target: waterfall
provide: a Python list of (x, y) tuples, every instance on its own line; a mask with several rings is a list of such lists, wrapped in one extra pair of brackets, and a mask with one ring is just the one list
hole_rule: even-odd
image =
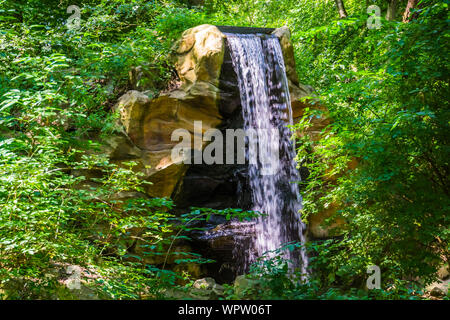
[[(286, 243), (292, 241), (305, 242), (304, 232), (305, 226), (301, 220), (299, 210), (303, 208), (297, 182), (300, 178), (295, 161), (295, 148), (290, 138), (291, 134), (287, 124), (293, 124), (292, 113), (288, 84), (281, 47), (278, 38), (272, 35), (250, 34), (227, 34), (227, 42), (230, 49), (233, 67), (237, 75), (245, 130), (256, 130), (258, 134), (258, 149), (247, 148), (247, 159), (253, 159), (258, 155), (252, 154), (258, 151), (259, 157), (255, 163), (249, 163), (248, 174), (253, 206), (252, 210), (258, 211), (266, 215), (257, 219), (255, 226), (255, 236), (249, 249), (239, 255), (244, 254), (244, 269), (258, 257), (266, 252), (276, 250)], [(291, 252), (287, 251), (283, 256), (292, 261), (291, 266), (299, 269), (306, 275), (307, 257), (303, 249)], [(271, 169), (271, 174), (263, 174), (266, 169)]]

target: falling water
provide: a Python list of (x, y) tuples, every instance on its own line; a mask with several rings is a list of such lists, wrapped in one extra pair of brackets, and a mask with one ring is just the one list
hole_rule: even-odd
[[(244, 130), (252, 129), (258, 131), (258, 144), (259, 150), (248, 148), (247, 153), (248, 159), (255, 155), (251, 152), (259, 152), (259, 160), (249, 164), (249, 182), (252, 195), (253, 210), (267, 214), (257, 219), (255, 226), (256, 235), (244, 258), (244, 269), (258, 257), (269, 251), (276, 250), (286, 243), (292, 241), (299, 241), (304, 244), (304, 225), (301, 221), (299, 211), (302, 207), (301, 199), (296, 181), (300, 180), (295, 161), (295, 149), (290, 139), (291, 133), (286, 124), (292, 124), (292, 112), (288, 84), (281, 47), (277, 37), (270, 35), (244, 34), (227, 34), (227, 40), (230, 48), (233, 66), (238, 78), (244, 123)], [(286, 252), (284, 257), (292, 261), (291, 267), (301, 267), (302, 273), (306, 273), (307, 258), (303, 250)], [(271, 169), (273, 174), (262, 174), (267, 167)]]

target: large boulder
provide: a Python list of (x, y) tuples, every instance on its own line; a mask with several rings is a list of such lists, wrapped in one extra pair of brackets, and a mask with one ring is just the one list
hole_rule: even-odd
[(225, 297), (224, 287), (216, 283), (214, 279), (210, 277), (205, 277), (207, 278), (197, 279), (190, 288), (175, 288), (167, 289), (163, 291), (163, 295), (168, 299), (183, 300), (216, 300)]
[[(193, 141), (194, 131), (194, 121), (202, 121), (202, 134), (208, 129), (216, 127), (222, 122), (217, 108), (218, 94), (218, 89), (211, 89), (212, 85), (205, 83), (201, 83), (196, 86), (186, 90), (176, 90), (160, 96), (156, 99), (150, 100), (138, 91), (131, 91), (120, 98), (116, 107), (120, 114), (120, 118), (126, 133), (133, 143), (142, 152), (137, 159), (139, 164), (136, 169), (144, 173), (144, 177), (152, 183), (147, 190), (149, 195), (157, 197), (171, 197), (175, 187), (183, 176), (187, 168), (184, 164), (172, 158), (171, 154), (174, 146), (180, 142), (171, 140), (172, 132), (178, 129), (186, 129), (191, 135), (191, 141)], [(203, 142), (201, 148), (207, 143)]]
[(173, 56), (179, 77), (185, 87), (195, 86), (198, 82), (209, 82), (217, 87), (225, 50), (225, 36), (216, 26), (208, 25), (202, 25), (186, 30), (175, 44), (173, 48), (175, 55)]
[(444, 280), (440, 280), (439, 278), (439, 280), (433, 283), (426, 287), (426, 291), (428, 292), (430, 296), (438, 298), (446, 296), (448, 296), (449, 293), (450, 279)]
[(190, 294), (192, 298), (200, 300), (206, 300), (217, 299), (220, 297), (224, 297), (224, 287), (216, 283), (214, 279), (210, 277), (205, 278), (196, 280), (190, 290)]

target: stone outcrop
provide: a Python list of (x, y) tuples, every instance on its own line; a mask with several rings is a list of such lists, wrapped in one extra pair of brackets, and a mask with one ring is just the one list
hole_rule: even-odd
[[(160, 96), (156, 99), (150, 100), (143, 94), (137, 91), (131, 91), (120, 98), (116, 106), (126, 133), (140, 153), (135, 150), (133, 159), (139, 163), (136, 169), (144, 173), (144, 177), (153, 184), (148, 187), (147, 192), (150, 196), (161, 197), (171, 197), (175, 187), (186, 171), (187, 167), (182, 163), (173, 161), (171, 156), (172, 148), (179, 142), (171, 140), (172, 132), (177, 129), (185, 129), (190, 132), (193, 141), (194, 121), (202, 121), (202, 133), (210, 128), (214, 128), (220, 124), (221, 120), (216, 107), (218, 97), (200, 95), (202, 90), (198, 87), (193, 90), (184, 91), (179, 89)], [(198, 85), (203, 88), (203, 83)]]
[[(120, 98), (114, 109), (120, 114), (120, 120), (126, 134), (130, 140), (125, 143), (126, 147), (117, 145), (113, 149), (112, 160), (128, 160), (132, 159), (138, 163), (136, 170), (143, 172), (146, 180), (153, 182), (148, 187), (147, 192), (150, 196), (161, 197), (168, 197), (173, 196), (189, 166), (172, 160), (171, 154), (172, 148), (179, 142), (171, 140), (172, 132), (177, 129), (187, 129), (190, 133), (192, 142), (194, 133), (194, 121), (202, 121), (202, 133), (211, 128), (217, 128), (223, 125), (226, 116), (232, 113), (235, 108), (227, 112), (223, 110), (228, 107), (220, 100), (230, 94), (226, 86), (220, 84), (226, 80), (221, 78), (226, 50), (226, 35), (213, 25), (201, 25), (185, 31), (173, 47), (173, 54), (171, 58), (175, 65), (181, 83), (178, 88), (161, 94), (156, 99), (150, 99), (143, 93), (133, 90), (128, 92)], [(273, 33), (280, 38), (291, 92), (294, 117), (301, 117), (301, 109), (306, 105), (300, 99), (311, 94), (312, 89), (299, 83), (295, 68), (295, 63), (293, 49), (290, 39), (290, 30), (284, 27), (275, 30)], [(118, 139), (114, 138), (113, 144), (117, 144)], [(205, 141), (200, 148), (206, 146)], [(195, 149), (200, 147), (191, 145)]]
[(151, 196), (160, 197), (171, 197), (176, 186), (188, 168), (183, 164), (172, 160), (171, 154), (172, 148), (179, 142), (171, 140), (172, 132), (177, 129), (185, 129), (189, 131), (193, 141), (194, 127), (194, 121), (202, 121), (202, 133), (209, 129), (218, 127), (222, 120), (218, 107), (220, 97), (219, 78), (224, 53), (225, 37), (215, 26), (203, 25), (185, 31), (180, 39), (173, 47), (174, 54), (172, 58), (174, 62), (181, 81), (181, 86), (174, 90), (164, 93), (152, 100), (142, 93), (137, 91), (130, 91), (120, 98), (115, 108), (120, 114), (120, 119), (126, 133), (136, 146), (142, 151), (140, 157), (136, 158), (142, 165), (136, 168), (145, 173), (145, 178), (153, 184), (148, 187), (147, 193)]
[(186, 30), (182, 35), (181, 39), (176, 42), (173, 48), (175, 55), (173, 56), (179, 77), (182, 82), (184, 87), (190, 87), (202, 82), (206, 82), (218, 87), (218, 83), (225, 50), (225, 36), (217, 27), (210, 25), (202, 25)]

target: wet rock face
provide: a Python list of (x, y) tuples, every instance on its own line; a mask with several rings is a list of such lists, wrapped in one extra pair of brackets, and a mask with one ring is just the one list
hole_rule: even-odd
[(229, 128), (242, 128), (243, 124), (243, 120), (242, 116), (240, 94), (237, 77), (232, 64), (230, 49), (228, 45), (225, 45), (224, 50), (224, 55), (219, 80), (219, 88), (221, 92), (219, 103), (219, 111), (225, 122), (223, 126)]
[[(180, 209), (185, 209), (191, 206), (200, 207), (208, 207), (216, 209), (233, 208), (238, 208), (249, 209), (251, 204), (246, 184), (247, 176), (247, 166), (244, 164), (194, 164), (190, 165), (184, 177), (180, 182), (178, 190), (174, 193), (174, 198), (177, 204)], [(219, 112), (222, 118), (222, 122), (219, 128), (225, 138), (226, 133), (226, 129), (241, 129), (243, 126), (243, 121), (239, 90), (237, 82), (237, 77), (234, 71), (228, 46), (226, 46), (218, 85), (221, 93), (220, 99), (218, 103)], [(223, 140), (223, 150), (226, 150), (226, 139)]]
[(232, 283), (237, 276), (244, 273), (244, 270), (239, 266), (243, 266), (243, 261), (237, 261), (236, 257), (241, 255), (235, 254), (242, 250), (248, 250), (251, 240), (254, 236), (254, 226), (252, 222), (226, 221), (222, 218), (216, 216), (211, 222), (202, 226), (206, 229), (202, 231), (191, 232), (190, 236), (192, 240), (191, 245), (194, 250), (204, 256), (214, 260), (215, 262), (204, 265), (206, 274), (214, 278), (219, 283)]

